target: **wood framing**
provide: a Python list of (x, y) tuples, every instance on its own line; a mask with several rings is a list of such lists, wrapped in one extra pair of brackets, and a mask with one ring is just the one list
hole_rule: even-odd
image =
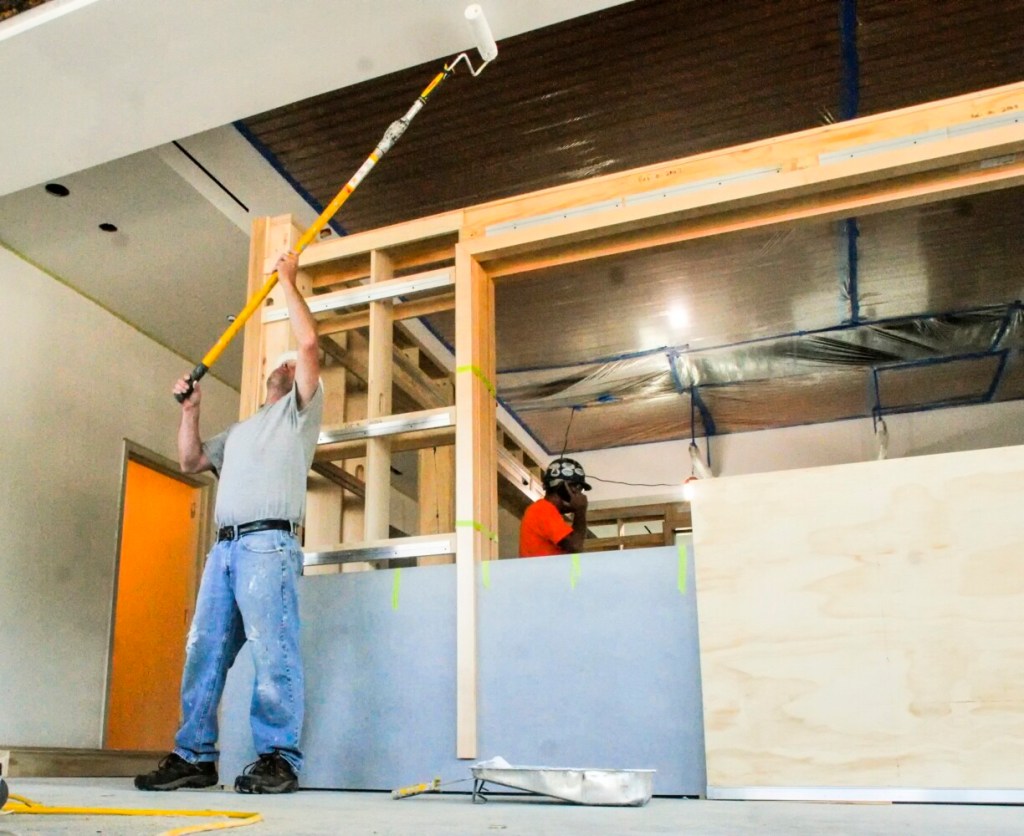
[(1021, 184), (1024, 176), (1024, 82), (982, 92), (859, 119), (559, 187), (467, 209), (463, 235), (469, 249), (495, 277), (545, 266), (809, 217), (862, 213)]
[[(430, 446), (418, 451), (418, 502), (419, 530), (421, 535), (455, 531), (455, 455), (454, 446)], [(429, 556), (418, 558), (417, 565), (432, 565), (452, 562), (452, 556)]]
[(494, 284), (477, 261), (460, 244), (456, 249), (456, 463), (457, 693), (457, 753), (460, 758), (477, 757), (477, 652), (476, 572), (479, 561), (497, 558), (497, 531), (495, 391)]
[[(248, 417), (256, 412), (264, 398), (264, 382), (269, 371), (265, 366), (276, 356), (294, 346), (294, 339), (287, 321), (280, 321), (268, 326), (257, 322), (254, 315), (245, 325), (244, 332), (242, 387), (240, 402), (240, 420)], [(278, 256), (292, 248), (303, 232), (293, 221), (289, 214), (270, 218), (259, 218), (254, 221), (248, 268), (247, 294), (250, 298), (262, 287)], [(310, 295), (312, 290), (308, 276), (299, 274), (296, 285), (304, 295)], [(284, 302), (275, 302), (275, 295), (270, 295), (264, 303), (264, 309), (284, 308)]]
[[(632, 505), (613, 505), (609, 503), (598, 503), (588, 509), (588, 526), (595, 527), (615, 526), (615, 533), (607, 536), (588, 537), (584, 547), (585, 551), (617, 550), (660, 546), (675, 544), (676, 531), (687, 531), (691, 529), (690, 503), (683, 501)], [(634, 529), (641, 525), (647, 531), (639, 532)], [(626, 527), (632, 527), (634, 531), (629, 532)]]
[[(305, 295), (326, 307), (317, 317), (322, 344), (333, 361), (344, 367), (345, 423), (387, 418), (393, 408), (428, 410), (451, 405), (450, 378), (454, 373), (455, 426), (405, 432), (384, 438), (369, 435), (324, 443), (317, 451), (316, 462), (341, 463), (333, 470), (321, 468), (320, 484), (349, 496), (353, 485), (362, 485), (366, 496), (365, 541), (387, 542), (391, 453), (418, 448), (421, 471), (432, 470), (439, 484), (418, 488), (420, 536), (454, 533), (457, 570), (457, 750), (459, 757), (476, 757), (476, 563), (497, 557), (497, 477), (500, 472), (503, 499), (511, 488), (524, 501), (537, 491), (536, 472), (512, 449), (499, 450), (497, 440), (494, 281), (544, 267), (769, 225), (879, 211), (1024, 183), (1024, 82), (623, 172), (310, 245), (299, 257)], [(268, 299), (263, 318), (254, 317), (246, 329), (241, 415), (250, 414), (260, 402), (266, 359), (288, 344), (290, 330)], [(440, 379), (419, 360), (419, 351), (393, 341), (396, 321), (451, 309), (455, 305), (455, 358)], [(260, 219), (254, 226), (249, 269), (250, 292), (261, 284), (267, 261), (298, 235), (289, 218)], [(455, 284), (412, 299), (385, 297), (342, 310), (334, 305), (359, 300), (373, 283), (401, 289), (414, 273), (454, 269)], [(455, 533), (432, 530), (442, 528), (446, 465), (432, 448), (451, 444), (454, 433)], [(688, 523), (684, 513), (668, 509), (659, 538)], [(322, 502), (320, 506), (336, 514), (338, 502)], [(616, 541), (634, 544), (623, 528)]]
[[(369, 371), (367, 385), (367, 418), (371, 420), (391, 414), (393, 329), (390, 298), (369, 303)], [(389, 537), (391, 452), (389, 439), (385, 435), (367, 438), (367, 453), (366, 476), (367, 487), (364, 529), (364, 540), (380, 540)], [(371, 285), (389, 282), (393, 276), (392, 264), (387, 254), (375, 249), (371, 254)]]

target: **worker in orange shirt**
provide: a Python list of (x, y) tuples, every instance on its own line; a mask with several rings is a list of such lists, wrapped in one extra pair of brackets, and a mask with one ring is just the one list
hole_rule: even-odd
[[(531, 504), (524, 513), (520, 527), (519, 557), (536, 557), (581, 552), (586, 537), (588, 500), (584, 492), (592, 488), (586, 481), (584, 469), (577, 461), (567, 458), (559, 458), (549, 464), (542, 477), (545, 496)], [(572, 518), (571, 524), (564, 517), (570, 513)]]

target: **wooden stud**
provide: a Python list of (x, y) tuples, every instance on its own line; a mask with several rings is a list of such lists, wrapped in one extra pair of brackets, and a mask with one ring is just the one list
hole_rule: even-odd
[[(392, 303), (390, 299), (369, 303), (370, 333), (368, 366), (367, 419), (390, 416), (392, 409), (393, 324), (391, 314)], [(366, 493), (364, 540), (383, 540), (389, 537), (390, 497), (391, 439), (387, 437), (367, 438)], [(386, 282), (392, 278), (392, 266), (388, 254), (375, 249), (371, 254), (371, 283)]]
[[(243, 331), (243, 352), (239, 419), (243, 420), (255, 413), (259, 406), (262, 367), (260, 354), (262, 343), (262, 324), (258, 316), (254, 315), (245, 325)], [(266, 249), (267, 234), (271, 219), (267, 217), (258, 217), (253, 221), (250, 241), (246, 298), (251, 298), (262, 286), (264, 279), (261, 272)]]
[[(455, 495), (455, 452), (453, 446), (436, 446), (419, 450), (418, 459), (418, 489), (419, 533), (423, 535), (455, 531), (454, 499)], [(433, 565), (453, 562), (453, 557), (448, 556), (419, 557), (416, 565)]]
[[(244, 327), (245, 345), (243, 352), (242, 390), (240, 400), (240, 419), (244, 420), (256, 412), (265, 398), (265, 380), (269, 372), (266, 365), (282, 352), (294, 346), (294, 339), (287, 321), (261, 327), (255, 314)], [(302, 233), (289, 214), (259, 219), (254, 220), (250, 249), (247, 292), (252, 296), (266, 281), (266, 266), (269, 261), (273, 270), (273, 261), (297, 242)], [(312, 292), (308, 277), (300, 273), (296, 285), (305, 296)], [(282, 306), (281, 294), (272, 292), (264, 306)]]
[[(343, 490), (327, 476), (323, 469), (337, 467), (329, 462), (313, 463), (312, 472), (307, 478), (307, 487), (303, 546), (304, 550), (316, 550), (326, 544), (337, 542), (340, 538), (344, 501)], [(337, 572), (337, 566), (331, 566), (329, 572)]]
[[(581, 207), (695, 183), (720, 180), (723, 186), (685, 192), (681, 202), (652, 200), (625, 208), (630, 220), (649, 219), (681, 208), (749, 198), (800, 186), (831, 190), (837, 177), (858, 177), (861, 181), (882, 180), (902, 172), (940, 166), (947, 161), (961, 163), (984, 158), (1001, 146), (1018, 149), (1024, 142), (1024, 123), (986, 126), (984, 120), (1024, 110), (1024, 82), (852, 120), (583, 181), (466, 209), (463, 241), (507, 236), (488, 235), (487, 228), (522, 219), (551, 217), (550, 222), (533, 224), (520, 241), (551, 239), (558, 229), (580, 233), (609, 229), (621, 222), (611, 218), (612, 210), (561, 220), (552, 217)], [(876, 145), (875, 151), (846, 161), (824, 164), (822, 154), (859, 149)], [(968, 129), (937, 141), (899, 142), (909, 137), (939, 131), (956, 125)], [(770, 168), (782, 170), (772, 179), (754, 177), (730, 183), (730, 176)], [(485, 245), (473, 253), (493, 252), (493, 247)]]
[(361, 233), (311, 244), (300, 256), (300, 266), (305, 267), (386, 249), (391, 250), (395, 245), (458, 233), (463, 225), (463, 211), (459, 210), (427, 217)]
[(457, 758), (475, 758), (477, 754), (477, 638), (476, 565), (497, 552), (489, 538), (497, 529), (495, 475), (496, 451), (495, 399), (490, 390), (495, 376), (494, 353), (494, 283), (460, 243), (456, 248), (456, 491), (457, 704)]
[(549, 267), (736, 232), (809, 220), (819, 221), (872, 214), (1024, 184), (1024, 160), (1011, 155), (999, 166), (988, 166), (979, 162), (970, 167), (961, 165), (892, 177), (879, 182), (838, 187), (828, 192), (779, 196), (762, 204), (737, 208), (724, 203), (709, 204), (706, 215), (703, 209), (672, 214), (668, 204), (661, 207), (665, 214), (659, 215), (655, 224), (635, 229), (624, 221), (619, 231), (610, 228), (599, 237), (591, 238), (588, 234), (538, 237), (535, 247), (508, 246), (508, 242), (496, 239), (480, 243), (480, 257), (487, 260), (488, 271), (495, 279)]
[[(450, 405), (451, 400), (448, 396), (449, 388), (444, 381), (440, 382), (432, 379), (424, 372), (409, 362), (400, 349), (393, 348), (393, 366), (391, 370), (394, 386), (418, 407), (432, 408)], [(366, 384), (369, 378), (368, 364), (357, 353), (345, 350), (332, 343), (331, 338), (321, 338), (321, 346), (358, 380)], [(363, 342), (361, 335), (351, 334), (352, 344), (357, 346)]]
[[(314, 462), (311, 468), (313, 471), (344, 490), (348, 491), (360, 498), (364, 498), (366, 490), (365, 484), (358, 478), (329, 462)], [(335, 535), (331, 542), (337, 542), (341, 536)]]
[[(420, 240), (413, 240), (388, 249), (396, 273), (429, 266), (441, 266), (453, 263), (453, 248), (458, 239), (457, 233), (452, 232), (442, 236)], [(316, 265), (308, 265), (313, 278), (314, 290), (332, 290), (364, 281), (369, 278), (369, 251)]]

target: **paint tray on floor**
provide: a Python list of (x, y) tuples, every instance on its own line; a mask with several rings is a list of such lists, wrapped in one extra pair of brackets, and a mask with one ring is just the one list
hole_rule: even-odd
[(656, 770), (650, 769), (619, 770), (615, 769), (563, 768), (540, 766), (517, 766), (509, 764), (504, 758), (497, 757), (476, 764), (471, 768), (474, 778), (473, 802), (486, 801), (488, 783), (584, 805), (605, 806), (643, 806), (652, 796), (653, 776)]

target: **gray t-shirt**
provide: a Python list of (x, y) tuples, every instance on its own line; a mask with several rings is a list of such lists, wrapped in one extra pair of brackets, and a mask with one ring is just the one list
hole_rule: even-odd
[(216, 469), (219, 479), (215, 516), (217, 526), (234, 525), (265, 519), (302, 520), (305, 506), (307, 474), (312, 463), (320, 430), (324, 401), (321, 382), (310, 400), (301, 411), (297, 407), (297, 390), (294, 384), (291, 391), (272, 405), (261, 407), (257, 413), (203, 443), (203, 451)]

